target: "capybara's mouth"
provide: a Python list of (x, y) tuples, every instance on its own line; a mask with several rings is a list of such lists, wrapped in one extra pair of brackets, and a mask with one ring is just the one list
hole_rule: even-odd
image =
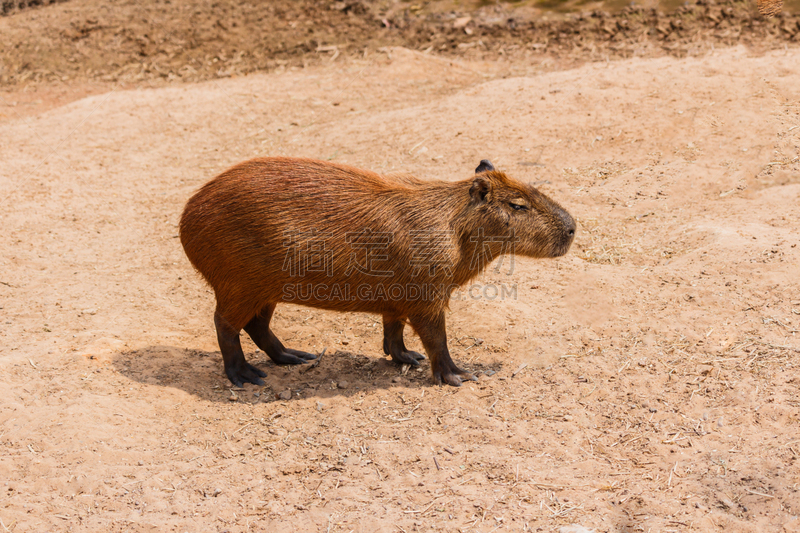
[(556, 244), (553, 249), (552, 257), (560, 257), (566, 255), (574, 241), (575, 235), (575, 230), (574, 226), (569, 228), (565, 231), (561, 242)]
[(557, 246), (553, 252), (552, 257), (560, 257), (566, 255), (570, 248), (572, 243), (572, 239), (569, 239), (567, 242)]

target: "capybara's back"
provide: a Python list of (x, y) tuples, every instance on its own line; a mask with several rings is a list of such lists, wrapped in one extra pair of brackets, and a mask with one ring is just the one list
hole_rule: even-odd
[(441, 339), (428, 338), (427, 330), (432, 327), (433, 337), (444, 333), (444, 311), (452, 290), (476, 276), (493, 258), (509, 252), (508, 243), (514, 244), (516, 253), (536, 257), (552, 257), (565, 253), (574, 237), (574, 221), (560, 206), (535, 189), (495, 171), (489, 162), (482, 162), (474, 179), (456, 182), (424, 181), (411, 177), (393, 178), (339, 164), (299, 158), (266, 158), (247, 161), (224, 172), (202, 187), (188, 202), (180, 222), (180, 238), (189, 259), (214, 290), (217, 301), (215, 321), (227, 374), (236, 385), (246, 381), (259, 383), (263, 372), (245, 362), (238, 340), (241, 328), (277, 363), (303, 363), (314, 355), (285, 348), (270, 330), (269, 323), (276, 304), (286, 302), (336, 310), (381, 313), (385, 321), (384, 350), (396, 361), (415, 365), (422, 355), (406, 350), (401, 335), (406, 320), (418, 331), (431, 357), (435, 377), (455, 385), (469, 375), (457, 369), (447, 354), (431, 355), (431, 351), (442, 352)]

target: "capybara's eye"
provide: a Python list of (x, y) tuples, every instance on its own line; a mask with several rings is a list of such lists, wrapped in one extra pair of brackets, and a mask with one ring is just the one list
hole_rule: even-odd
[(509, 202), (509, 205), (515, 210), (527, 210), (528, 208), (526, 205), (514, 203), (515, 202)]

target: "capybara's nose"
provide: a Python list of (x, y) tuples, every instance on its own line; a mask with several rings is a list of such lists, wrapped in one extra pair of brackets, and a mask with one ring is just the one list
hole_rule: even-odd
[(570, 238), (574, 237), (576, 229), (576, 223), (573, 217), (565, 210), (561, 210), (559, 214), (563, 224), (566, 233)]

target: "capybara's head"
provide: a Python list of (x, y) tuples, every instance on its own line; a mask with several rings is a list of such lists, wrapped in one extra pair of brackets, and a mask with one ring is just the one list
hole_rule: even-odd
[(470, 208), (479, 213), (480, 225), (486, 238), (500, 240), (504, 238), (513, 239), (515, 252), (521, 255), (538, 258), (558, 257), (566, 254), (575, 237), (576, 223), (572, 216), (556, 202), (532, 186), (515, 180), (496, 170), (488, 160), (482, 160), (476, 171), (476, 175), (470, 188)]

